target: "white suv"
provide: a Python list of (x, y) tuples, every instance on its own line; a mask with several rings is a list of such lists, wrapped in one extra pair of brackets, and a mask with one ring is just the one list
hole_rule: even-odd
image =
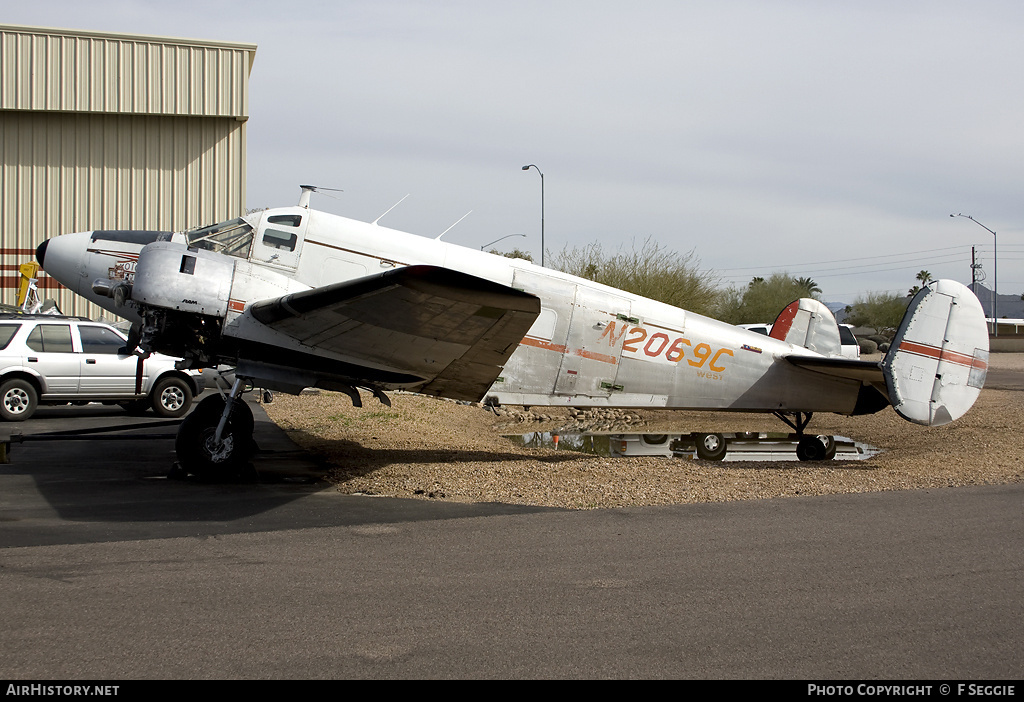
[(126, 337), (110, 326), (80, 318), (46, 315), (0, 314), (0, 420), (21, 421), (31, 417), (39, 404), (87, 403), (93, 401), (122, 405), (130, 411), (143, 411), (150, 408), (161, 417), (180, 417), (188, 411), (193, 399), (203, 388), (202, 380), (196, 374), (175, 369), (176, 359), (155, 353), (141, 364), (141, 378), (138, 357), (126, 353)]

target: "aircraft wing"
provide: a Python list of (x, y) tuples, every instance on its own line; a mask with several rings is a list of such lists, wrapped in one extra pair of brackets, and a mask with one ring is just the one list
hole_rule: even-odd
[[(540, 300), (535, 296), (485, 279), (444, 268), (424, 265), (404, 267), (365, 278), (334, 284), (255, 303), (250, 308), (253, 318), (313, 349), (344, 359), (351, 367), (392, 371), (423, 380), (423, 385), (408, 388), (426, 394), (475, 401), (483, 396), (540, 313)], [(358, 384), (358, 376), (349, 379)]]

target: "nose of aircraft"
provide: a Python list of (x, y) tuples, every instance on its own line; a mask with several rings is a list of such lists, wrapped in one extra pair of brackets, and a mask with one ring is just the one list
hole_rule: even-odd
[(36, 259), (48, 276), (55, 279), (66, 287), (77, 293), (83, 277), (82, 258), (86, 250), (91, 232), (80, 232), (62, 235), (45, 240), (36, 248)]

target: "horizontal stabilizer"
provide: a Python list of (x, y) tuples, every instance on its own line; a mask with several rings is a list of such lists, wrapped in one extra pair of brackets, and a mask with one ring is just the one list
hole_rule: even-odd
[(866, 383), (882, 383), (884, 378), (880, 363), (873, 361), (858, 360), (834, 357), (787, 355), (785, 359), (796, 366), (835, 377), (857, 380)]
[(802, 298), (791, 303), (781, 312), (772, 327), (770, 336), (794, 345), (803, 347), (826, 356), (841, 356), (841, 342), (837, 323), (831, 311), (821, 302), (810, 298)]
[(855, 415), (872, 414), (882, 410), (890, 405), (884, 380), (884, 375), (879, 362), (844, 358), (790, 354), (783, 357), (792, 365), (807, 370), (837, 378), (860, 381), (861, 386), (856, 402), (850, 414)]
[(955, 420), (968, 411), (978, 397), (987, 373), (989, 345), (986, 318), (977, 297), (965, 286), (952, 280), (938, 280), (923, 288), (911, 302), (882, 364), (889, 396), (895, 410), (905, 419), (922, 425), (939, 426)]

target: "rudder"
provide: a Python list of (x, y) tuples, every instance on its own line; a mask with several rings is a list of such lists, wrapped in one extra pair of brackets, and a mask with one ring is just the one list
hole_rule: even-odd
[(898, 414), (909, 421), (927, 426), (940, 426), (959, 418), (969, 410), (977, 398), (984, 383), (988, 367), (989, 346), (987, 324), (980, 302), (969, 288), (953, 280), (938, 280), (923, 288), (910, 303), (882, 365), (890, 401)]
[(809, 298), (802, 298), (791, 303), (780, 313), (772, 327), (770, 336), (794, 345), (803, 347), (826, 356), (841, 356), (841, 341), (837, 322), (829, 309), (820, 301)]

